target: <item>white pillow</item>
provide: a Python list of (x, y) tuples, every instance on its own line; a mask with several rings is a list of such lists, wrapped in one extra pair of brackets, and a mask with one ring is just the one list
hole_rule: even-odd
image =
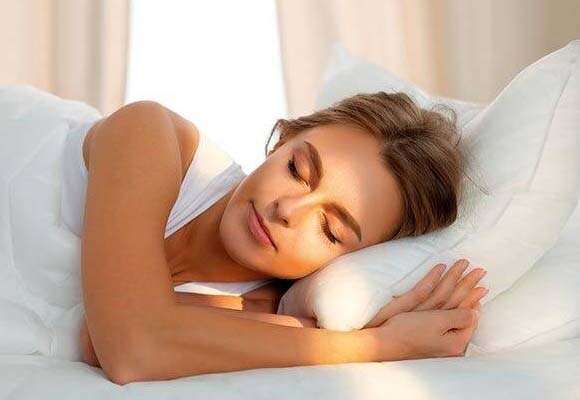
[(455, 108), (459, 114), (459, 125), (463, 127), (463, 140), (472, 155), (470, 175), (489, 192), (487, 196), (467, 181), (457, 221), (449, 227), (418, 237), (389, 241), (338, 257), (316, 272), (295, 282), (281, 299), (277, 313), (317, 318), (319, 327), (345, 331), (362, 328), (395, 295), (401, 295), (411, 288), (438, 262), (449, 264), (464, 256), (472, 261), (468, 271), (480, 265), (489, 272), (480, 283), (491, 291), (482, 301), (484, 316), (486, 303), (507, 289), (553, 246), (577, 203), (580, 184), (580, 134), (580, 41), (576, 40), (534, 63), (518, 74), (496, 98), (479, 113), (477, 105), (431, 96), (387, 72), (353, 57), (343, 67), (332, 65), (319, 96), (321, 106), (361, 91), (406, 91), (422, 106), (443, 101)]
[(478, 327), (472, 339), (473, 351), (479, 353), (490, 353), (537, 345), (573, 338), (580, 337), (580, 206), (579, 204), (563, 230), (555, 246), (548, 251), (531, 269), (508, 290), (498, 296), (486, 305), (479, 322)]
[(404, 92), (411, 96), (421, 107), (429, 108), (436, 104), (442, 103), (451, 106), (458, 114), (458, 125), (463, 126), (484, 109), (486, 105), (438, 96), (432, 96), (413, 84), (398, 77), (382, 67), (377, 66), (351, 54), (341, 42), (336, 42), (331, 50), (328, 64), (324, 73), (317, 97), (315, 108), (322, 109), (341, 99), (360, 93), (371, 93), (380, 90), (387, 92)]

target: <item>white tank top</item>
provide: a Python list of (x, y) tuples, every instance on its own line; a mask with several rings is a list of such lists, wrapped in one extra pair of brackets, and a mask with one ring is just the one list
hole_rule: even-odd
[[(233, 160), (230, 155), (220, 148), (204, 133), (200, 131), (198, 148), (185, 175), (175, 203), (169, 215), (164, 237), (166, 238), (203, 212), (225, 195), (246, 176), (240, 165)], [(98, 118), (84, 122), (70, 131), (66, 139), (63, 161), (65, 166), (64, 171), (61, 205), (61, 218), (63, 223), (76, 235), (80, 238), (82, 233), (86, 188), (87, 184), (88, 174), (82, 155), (82, 144), (85, 136), (92, 125), (96, 122)], [(266, 285), (275, 279), (266, 279), (262, 280), (233, 282), (192, 282), (184, 283), (174, 287), (174, 291), (216, 295), (228, 295), (239, 296), (256, 288)]]

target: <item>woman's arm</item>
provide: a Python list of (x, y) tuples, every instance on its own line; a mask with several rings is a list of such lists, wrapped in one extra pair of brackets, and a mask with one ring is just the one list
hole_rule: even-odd
[(320, 329), (288, 327), (242, 318), (236, 318), (206, 307), (180, 304), (176, 302), (170, 274), (166, 262), (164, 248), (164, 233), (169, 213), (177, 197), (183, 172), (178, 144), (171, 120), (163, 107), (154, 102), (139, 102), (125, 106), (101, 122), (90, 145), (90, 160), (81, 254), (82, 284), (87, 325), (98, 360), (109, 378), (119, 384), (139, 380), (164, 380), (204, 373), (232, 371), (244, 369), (395, 359), (402, 355), (396, 346), (383, 343), (379, 355), (373, 329), (346, 333)]
[[(350, 332), (341, 332), (322, 329), (289, 327), (245, 318), (237, 318), (211, 308), (177, 303), (165, 256), (164, 237), (167, 219), (179, 192), (183, 171), (178, 140), (171, 119), (163, 107), (154, 102), (139, 102), (124, 107), (105, 119), (98, 125), (90, 144), (90, 162), (81, 250), (81, 267), (85, 315), (97, 358), (110, 379), (118, 383), (146, 380), (165, 380), (205, 373), (224, 372), (267, 367), (280, 367), (405, 359), (423, 355), (456, 353), (463, 347), (471, 332), (468, 328), (473, 318), (467, 310), (439, 310), (435, 315), (423, 311), (379, 327)], [(464, 326), (462, 335), (443, 335), (447, 330)], [(410, 342), (408, 332), (415, 332), (419, 337)]]
[[(278, 325), (298, 327), (304, 327), (317, 328), (316, 320), (312, 318), (287, 316), (288, 315), (281, 315), (270, 312), (271, 306), (264, 303), (264, 299), (250, 299), (238, 296), (227, 296), (205, 295), (193, 293), (189, 293), (175, 292), (178, 303), (210, 307), (218, 312), (220, 312), (236, 317), (256, 320)], [(80, 340), (83, 362), (94, 367), (100, 367), (89, 333), (86, 320), (83, 318), (82, 326), (80, 332)]]
[[(218, 312), (235, 317), (255, 320), (269, 323), (279, 325), (303, 328), (307, 327), (312, 328), (317, 328), (316, 319), (274, 314), (265, 312), (256, 312), (240, 310), (220, 308), (211, 306), (206, 306)], [(94, 367), (101, 367), (96, 355), (88, 330), (86, 319), (83, 320), (80, 337), (80, 341), (81, 345), (83, 362)]]

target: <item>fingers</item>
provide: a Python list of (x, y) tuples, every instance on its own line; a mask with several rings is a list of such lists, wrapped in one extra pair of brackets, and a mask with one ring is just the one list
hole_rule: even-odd
[(437, 309), (441, 308), (447, 301), (453, 292), (456, 286), (458, 281), (469, 264), (468, 259), (460, 259), (446, 272), (441, 281), (434, 290), (430, 297), (418, 305), (413, 311)]
[(462, 302), (458, 306), (458, 308), (474, 308), (475, 305), (479, 303), (482, 298), (489, 293), (489, 289), (482, 287), (477, 287), (472, 289)]
[(482, 268), (476, 268), (460, 279), (455, 288), (453, 292), (446, 302), (442, 307), (442, 309), (450, 309), (455, 308), (470, 294), (472, 290), (479, 282), (485, 275), (487, 271)]
[(430, 297), (433, 291), (437, 287), (445, 268), (445, 264), (440, 263), (434, 266), (428, 274), (423, 278), (408, 292), (400, 298), (405, 303), (406, 311), (410, 311)]
[(420, 303), (427, 299), (440, 280), (445, 268), (445, 264), (437, 264), (432, 268), (428, 274), (424, 277), (411, 289), (400, 297), (396, 297), (383, 307), (368, 324), (364, 328), (375, 327), (381, 325), (388, 319), (397, 314), (410, 311)]
[(379, 326), (393, 316), (404, 312), (441, 309), (446, 310), (457, 308), (472, 308), (484, 296), (490, 291), (482, 287), (473, 288), (483, 277), (486, 272), (483, 268), (477, 268), (461, 278), (470, 263), (467, 259), (458, 259), (442, 278), (446, 265), (440, 263), (434, 266), (425, 277), (420, 280), (413, 288), (401, 296), (396, 297), (386, 304), (364, 328)]

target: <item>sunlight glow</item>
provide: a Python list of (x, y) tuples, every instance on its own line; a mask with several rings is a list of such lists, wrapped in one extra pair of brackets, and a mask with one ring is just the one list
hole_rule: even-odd
[[(193, 122), (238, 162), (247, 174), (264, 161), (264, 147), (269, 133), (276, 119), (287, 117), (280, 53), (275, 1), (256, 1), (214, 0), (210, 1), (146, 0), (132, 0), (131, 5), (130, 36), (127, 88), (125, 103), (141, 100), (155, 100)], [(270, 146), (274, 146), (276, 135), (272, 139)]]

